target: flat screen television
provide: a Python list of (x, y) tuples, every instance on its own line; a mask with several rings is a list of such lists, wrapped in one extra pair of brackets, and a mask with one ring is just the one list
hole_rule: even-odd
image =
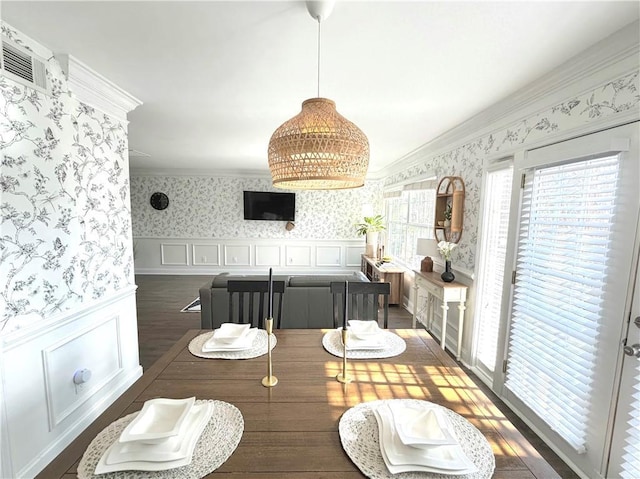
[(244, 191), (244, 220), (251, 220), (295, 221), (295, 193), (284, 193)]

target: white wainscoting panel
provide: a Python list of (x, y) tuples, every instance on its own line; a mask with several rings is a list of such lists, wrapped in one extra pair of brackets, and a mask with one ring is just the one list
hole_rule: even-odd
[(193, 244), (192, 253), (193, 251), (192, 264), (196, 266), (215, 266), (220, 265), (220, 244)]
[(287, 266), (299, 267), (302, 266), (304, 267), (311, 266), (311, 246), (289, 245), (285, 247), (286, 254), (285, 252)]
[(342, 250), (341, 246), (337, 245), (329, 245), (325, 246), (318, 246), (316, 249), (316, 266), (325, 267), (338, 267), (342, 265)]
[[(129, 286), (110, 296), (56, 316), (0, 337), (3, 363), (3, 380), (0, 386), (0, 395), (3, 399), (8, 442), (2, 444), (2, 451), (8, 451), (8, 460), (3, 459), (2, 477), (34, 477), (142, 375), (138, 353), (135, 286)], [(77, 369), (92, 369), (92, 377), (76, 390), (73, 384), (73, 374)]]
[[(336, 274), (360, 270), (360, 255), (366, 250), (363, 239), (343, 240), (321, 240), (250, 238), (245, 239), (177, 238), (152, 238), (136, 237), (134, 241), (135, 247), (135, 274), (218, 274), (229, 270), (239, 274), (253, 274), (256, 270), (272, 267), (277, 274)], [(161, 252), (168, 245), (175, 248), (171, 264), (167, 263)], [(185, 264), (185, 248), (191, 252), (190, 264)]]
[(160, 245), (161, 249), (161, 265), (179, 265), (184, 266), (188, 265), (188, 245), (185, 243), (180, 244), (170, 243), (164, 243)]
[(361, 244), (360, 246), (346, 246), (346, 266), (353, 267), (361, 267), (361, 256), (365, 251), (365, 244)]
[(251, 256), (250, 251), (251, 249), (249, 245), (225, 245), (224, 250), (225, 251), (224, 264), (226, 266), (247, 266), (251, 265)]
[[(122, 360), (120, 347), (118, 317), (114, 316), (78, 332), (42, 350), (45, 386), (49, 416), (49, 427), (51, 431), (101, 388), (107, 384), (118, 374), (122, 367)], [(81, 370), (89, 370), (91, 375), (90, 379), (84, 383), (79, 385), (75, 384), (73, 380), (75, 373)], [(78, 351), (92, 350), (92, 356), (78, 357)]]
[(255, 266), (280, 266), (282, 263), (282, 249), (280, 246), (270, 245), (255, 245)]

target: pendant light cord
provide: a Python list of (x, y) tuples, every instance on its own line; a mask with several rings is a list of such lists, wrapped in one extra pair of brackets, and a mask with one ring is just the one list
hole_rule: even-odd
[(320, 17), (317, 18), (318, 22), (318, 51), (317, 76), (317, 97), (320, 98), (320, 67), (321, 45), (321, 21)]

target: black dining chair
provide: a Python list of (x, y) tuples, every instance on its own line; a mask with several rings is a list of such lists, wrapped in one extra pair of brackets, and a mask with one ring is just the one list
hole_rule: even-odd
[[(391, 288), (390, 283), (370, 282), (348, 282), (348, 319), (355, 320), (374, 320), (378, 322), (380, 299), (382, 302), (384, 329), (388, 328), (389, 297)], [(333, 299), (333, 310), (334, 328), (343, 323), (344, 313), (344, 304), (345, 282), (332, 282), (330, 286)]]
[[(268, 281), (254, 280), (230, 280), (227, 284), (227, 290), (229, 298), (229, 322), (240, 323), (247, 323), (264, 330), (264, 320), (268, 312)], [(285, 281), (273, 281), (273, 287), (274, 299), (273, 303), (274, 329), (280, 329), (282, 313), (282, 305), (285, 288)]]

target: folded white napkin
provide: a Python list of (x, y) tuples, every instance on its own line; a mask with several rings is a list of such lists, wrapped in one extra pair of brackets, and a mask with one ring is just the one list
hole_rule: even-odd
[(348, 320), (349, 329), (353, 335), (359, 338), (364, 339), (368, 337), (380, 335), (382, 331), (379, 327), (376, 321), (372, 320), (367, 321), (357, 320)]
[(381, 453), (386, 466), (392, 474), (413, 471), (419, 471), (453, 475), (461, 475), (476, 472), (477, 468), (464, 453), (460, 445), (442, 445), (417, 448), (403, 444), (398, 437), (391, 410), (386, 403), (374, 410), (374, 416), (378, 422)]
[(382, 349), (385, 347), (383, 330), (379, 328), (377, 322), (372, 320), (367, 321), (357, 320), (349, 320), (349, 335), (347, 343), (347, 350), (361, 350)]
[(161, 442), (170, 437), (178, 435), (186, 421), (187, 417), (195, 402), (195, 397), (181, 399), (157, 398), (146, 401), (143, 406), (140, 412), (132, 422), (124, 429), (119, 438), (120, 443), (136, 441), (142, 441), (148, 443), (156, 443)]
[(214, 330), (213, 337), (219, 342), (233, 342), (241, 338), (246, 334), (247, 334), (251, 326), (250, 324), (222, 323), (219, 328)]
[(441, 408), (431, 406), (413, 405), (409, 403), (394, 401), (389, 403), (389, 408), (392, 414), (394, 425), (399, 438), (404, 444), (416, 447), (424, 445), (451, 445), (458, 444), (458, 442), (451, 432), (451, 426), (446, 416)]
[(215, 337), (215, 332), (209, 340), (205, 342), (202, 348), (202, 352), (229, 351), (238, 351), (252, 348), (254, 340), (258, 332), (258, 328), (249, 328), (246, 333), (231, 341), (227, 339), (221, 340)]

